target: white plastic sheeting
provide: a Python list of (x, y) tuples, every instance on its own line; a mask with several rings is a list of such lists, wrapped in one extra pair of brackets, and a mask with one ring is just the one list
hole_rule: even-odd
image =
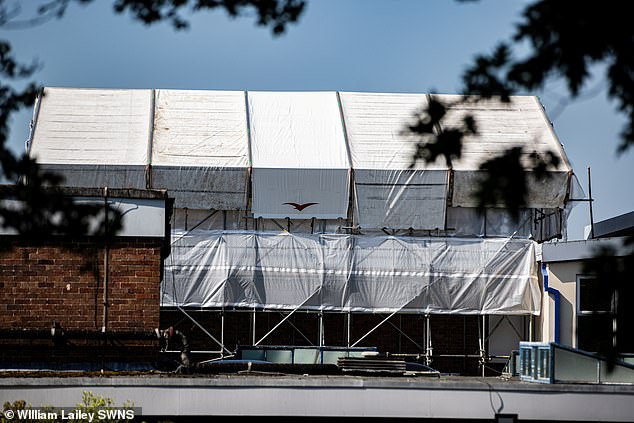
[(455, 207), (448, 207), (447, 212), (447, 226), (450, 233), (460, 236), (499, 237), (529, 238), (538, 242), (542, 242), (557, 238), (565, 238), (564, 209), (519, 209), (517, 221), (505, 209), (493, 208), (488, 208), (482, 211), (475, 208)]
[(288, 169), (254, 168), (252, 172), (253, 198), (252, 210), (254, 217), (308, 219), (312, 218), (327, 219), (345, 218), (347, 213), (349, 190), (349, 171), (345, 169)]
[[(511, 147), (522, 146), (526, 154), (552, 151), (561, 160), (558, 168), (549, 172), (550, 178), (539, 182), (530, 176), (527, 209), (562, 209), (570, 190), (571, 168), (539, 101), (534, 97), (513, 97), (510, 104), (494, 100), (464, 102), (450, 106), (441, 130), (462, 124), (463, 117), (469, 113), (476, 119), (479, 135), (465, 138), (462, 158), (454, 162), (452, 179), (445, 163), (411, 163), (418, 138), (406, 133), (406, 127), (415, 121), (415, 115), (428, 103), (426, 94), (379, 94), (375, 93), (124, 90), (46, 88), (35, 111), (30, 153), (47, 169), (61, 173), (66, 179), (65, 186), (167, 189), (179, 208), (229, 210), (245, 210), (250, 217), (270, 219), (319, 219), (331, 221), (352, 216), (354, 221), (345, 223), (369, 231), (383, 228), (425, 230), (445, 229), (448, 206), (470, 208), (478, 206), (473, 196), (481, 179), (480, 164)], [(460, 96), (436, 95), (442, 102), (455, 102)], [(472, 221), (470, 232), (480, 232), (479, 221)], [(249, 166), (253, 167), (249, 187)]]
[(355, 170), (355, 222), (363, 228), (405, 228), (428, 229), (444, 229), (447, 194), (447, 172), (431, 170), (385, 170), (372, 169), (370, 170)]
[(475, 119), (477, 127), (477, 135), (464, 137), (461, 158), (453, 163), (454, 177), (452, 206), (477, 207), (477, 202), (473, 195), (476, 191), (483, 173), (477, 170), (484, 161), (500, 155), (512, 147), (523, 147), (523, 165), (529, 166), (528, 155), (534, 152), (541, 154), (551, 151), (559, 158), (560, 162), (556, 169), (549, 170), (550, 178), (539, 181), (529, 174), (530, 180), (526, 206), (530, 208), (554, 208), (563, 206), (572, 169), (537, 97), (529, 96), (511, 96), (511, 103), (505, 103), (498, 99), (481, 100), (476, 102), (463, 102), (456, 105), (450, 105), (463, 97), (455, 95), (434, 95), (434, 98), (449, 106), (443, 122), (443, 128), (461, 127), (463, 118), (469, 114)]
[(439, 164), (412, 163), (418, 139), (404, 130), (415, 121), (415, 115), (427, 105), (426, 94), (401, 94), (351, 93), (341, 92), (340, 96), (354, 171), (355, 201), (355, 221), (363, 228), (406, 228), (429, 229), (444, 228), (447, 197), (448, 174), (447, 167)]
[(349, 172), (350, 166), (336, 94), (332, 92), (248, 92), (248, 100), (253, 172), (252, 177), (253, 195), (252, 210), (254, 217), (277, 218), (311, 218), (332, 219), (347, 216), (349, 197)]
[(32, 140), (30, 154), (37, 159), (44, 169), (57, 172), (64, 177), (66, 186), (91, 187), (145, 188), (145, 167), (148, 163), (148, 143), (151, 125), (151, 90), (72, 89), (62, 88), (46, 88), (40, 102)]
[(155, 90), (155, 111), (152, 153), (152, 188), (168, 189), (170, 196), (175, 198), (177, 207), (200, 208), (211, 208), (222, 210), (246, 209), (247, 199), (249, 157), (245, 95), (244, 91), (201, 91)]
[(289, 310), (299, 307), (303, 309), (366, 312), (397, 312), (471, 314), (539, 314), (541, 295), (537, 280), (533, 242), (526, 240), (500, 239), (450, 239), (403, 237), (336, 235), (282, 234), (242, 232), (199, 231), (192, 233), (175, 234), (171, 257), (166, 261), (166, 271), (162, 291), (162, 306), (205, 307), (250, 307)]
[[(549, 178), (545, 179), (538, 179), (528, 172), (526, 202), (526, 206), (530, 208), (555, 208), (564, 206), (570, 178), (572, 176), (571, 171), (549, 171)], [(454, 171), (453, 198), (452, 205), (459, 207), (478, 207), (477, 199), (474, 195), (483, 178), (486, 176), (485, 173), (477, 170)], [(492, 158), (495, 156), (491, 155), (487, 158)]]

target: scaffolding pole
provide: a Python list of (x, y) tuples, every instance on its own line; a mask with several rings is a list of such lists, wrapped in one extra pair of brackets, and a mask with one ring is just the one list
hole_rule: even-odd
[(318, 326), (319, 346), (320, 348), (324, 346), (324, 330), (323, 313), (321, 310), (318, 314), (318, 322), (319, 328)]
[(351, 324), (352, 316), (350, 311), (348, 311), (347, 316), (347, 321), (346, 340), (346, 345), (349, 349), (350, 346), (351, 338)]
[(252, 313), (252, 345), (257, 345), (256, 342), (256, 310), (254, 306)]
[(432, 344), (431, 331), (430, 317), (427, 313), (425, 316), (425, 362), (427, 366), (431, 365), (433, 358), (433, 348)]
[[(280, 326), (289, 318), (300, 308), (306, 304), (311, 298), (321, 290), (321, 288), (319, 288), (308, 297), (300, 304), (297, 306), (277, 324), (262, 337), (259, 341), (255, 342), (255, 307), (253, 313), (253, 345), (256, 346), (258, 345), (266, 338), (272, 333)], [(320, 347), (321, 345), (321, 338), (320, 340)]]
[(479, 323), (479, 349), (480, 363), (482, 371), (482, 377), (486, 376), (485, 375), (485, 371), (487, 360), (488, 360), (486, 348), (486, 343), (488, 339), (486, 332), (486, 315), (482, 315), (482, 322), (481, 327)]
[(533, 317), (532, 313), (529, 317), (529, 323), (528, 321), (529, 331), (529, 341), (533, 342)]
[(397, 310), (392, 313), (371, 329), (369, 331), (353, 344), (352, 343), (351, 347), (354, 347), (360, 342), (385, 323), (385, 322), (400, 311), (404, 306)]
[[(225, 319), (225, 315), (224, 310), (225, 309), (221, 310), (221, 329), (220, 340), (222, 345), (224, 345), (224, 339)], [(220, 355), (222, 359), (224, 356), (224, 350), (221, 350), (221, 351)]]
[(191, 316), (181, 307), (177, 305), (178, 310), (180, 311), (190, 320), (198, 327), (210, 338), (220, 346), (223, 351), (224, 349), (227, 353), (232, 354), (224, 345), (222, 342), (217, 339), (208, 331), (197, 321)]

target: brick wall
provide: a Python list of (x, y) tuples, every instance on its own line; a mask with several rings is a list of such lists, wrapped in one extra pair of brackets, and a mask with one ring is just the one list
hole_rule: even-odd
[[(48, 329), (55, 320), (65, 329), (101, 329), (103, 313), (104, 250), (98, 247), (93, 239), (72, 239), (56, 238), (45, 241), (23, 241), (6, 238), (12, 248), (0, 250), (0, 329)], [(107, 330), (112, 331), (134, 331), (152, 329), (159, 326), (159, 310), (161, 267), (161, 239), (123, 238), (112, 241), (109, 248)]]

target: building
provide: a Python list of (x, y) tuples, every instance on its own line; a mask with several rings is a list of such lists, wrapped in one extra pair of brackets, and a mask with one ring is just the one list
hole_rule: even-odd
[[(541, 264), (542, 279), (549, 288), (549, 295), (544, 297), (541, 319), (541, 340), (551, 341), (588, 351), (608, 351), (618, 339), (620, 353), (634, 353), (634, 347), (630, 340), (630, 331), (626, 328), (617, 328), (615, 336), (612, 331), (617, 325), (617, 304), (628, 304), (624, 297), (631, 294), (622, 290), (617, 281), (610, 281), (606, 285), (586, 269), (587, 264), (603, 251), (606, 259), (610, 260), (610, 266), (617, 265), (619, 260), (631, 259), (632, 247), (626, 243), (627, 237), (632, 235), (634, 226), (634, 213), (629, 213), (595, 223), (592, 228), (585, 228), (589, 237), (592, 232), (594, 236), (585, 240), (542, 244), (538, 249), (537, 258)], [(619, 303), (615, 296), (619, 292), (623, 297)]]
[[(164, 191), (124, 189), (64, 188), (63, 193), (78, 202), (103, 206), (107, 203), (122, 212), (122, 227), (114, 237), (49, 235), (35, 238), (24, 238), (6, 229), (2, 230), (2, 248), (0, 256), (0, 360), (3, 369), (80, 369), (129, 368), (130, 363), (156, 361), (158, 350), (158, 341), (154, 331), (160, 324), (159, 302), (163, 263), (169, 252), (169, 228), (166, 224), (171, 202)], [(19, 209), (20, 203), (12, 199), (13, 189), (3, 185), (0, 189), (4, 203), (11, 202)]]
[[(479, 135), (466, 138), (461, 159), (449, 167), (443, 164), (412, 163), (416, 138), (403, 130), (429, 99), (430, 95), (327, 92), (273, 92), (79, 89), (46, 88), (36, 104), (28, 151), (46, 169), (62, 174), (70, 190), (127, 190), (137, 197), (163, 189), (174, 202), (171, 214), (166, 214), (172, 230), (169, 251), (160, 262), (149, 262), (152, 285), (160, 282), (160, 299), (149, 316), (132, 314), (130, 328), (174, 325), (188, 333), (193, 354), (203, 358), (231, 356), (238, 345), (371, 346), (385, 352), (418, 358), (444, 371), (471, 375), (503, 364), (518, 340), (534, 339), (542, 302), (535, 251), (536, 242), (565, 237), (565, 223), (575, 179), (565, 153), (536, 97), (512, 97), (512, 101), (458, 102), (461, 96), (437, 95), (438, 99), (450, 104), (445, 124), (457, 125), (467, 113), (478, 121)], [(522, 146), (525, 153), (552, 151), (560, 160), (548, 179), (531, 178), (527, 207), (515, 223), (502, 208), (490, 208), (479, 214), (473, 197), (482, 161), (513, 146)], [(1, 321), (17, 325), (26, 311), (13, 304)], [(32, 317), (33, 329), (48, 329), (52, 323)], [(165, 226), (162, 222), (150, 231), (162, 239)], [(121, 272), (118, 263), (111, 261), (105, 274)], [(115, 305), (111, 294), (106, 308)], [(145, 313), (150, 304), (138, 308)]]
[[(14, 249), (0, 252), (0, 353), (4, 369), (140, 370), (155, 367), (166, 357), (178, 360), (181, 352), (190, 350), (193, 362), (237, 358), (246, 351), (301, 374), (272, 378), (251, 375), (166, 378), (159, 376), (42, 377), (6, 377), (0, 380), (0, 399), (71, 407), (83, 390), (137, 403), (148, 416), (258, 415), (267, 416), (487, 419), (504, 412), (535, 420), (629, 420), (634, 410), (633, 387), (525, 384), (497, 379), (447, 378), (436, 380), (412, 377), (391, 378), (303, 375), (307, 367), (335, 362), (338, 356), (369, 348), (431, 366), (447, 374), (497, 375), (520, 340), (554, 340), (577, 347), (574, 315), (566, 305), (584, 301), (570, 290), (578, 272), (567, 268), (579, 255), (575, 243), (541, 243), (566, 237), (566, 219), (575, 199), (583, 198), (565, 153), (536, 97), (512, 97), (513, 101), (457, 102), (459, 96), (437, 95), (449, 103), (447, 126), (457, 125), (466, 114), (475, 115), (480, 135), (465, 138), (463, 156), (452, 165), (412, 163), (416, 138), (402, 130), (431, 97), (424, 94), (67, 89), (46, 87), (36, 105), (27, 150), (45, 168), (65, 176), (65, 193), (76, 201), (107, 204), (123, 212), (123, 230), (110, 239), (54, 237), (28, 241), (6, 231), (1, 235)], [(501, 208), (489, 208), (478, 214), (473, 196), (480, 174), (479, 163), (516, 145), (527, 153), (552, 151), (560, 162), (543, 181), (532, 176), (527, 205), (516, 222)], [(170, 328), (184, 336), (160, 347), (155, 330)], [(259, 365), (252, 355), (239, 369)], [(10, 188), (4, 188), (2, 201), (12, 201)], [(558, 309), (548, 297), (559, 291)]]

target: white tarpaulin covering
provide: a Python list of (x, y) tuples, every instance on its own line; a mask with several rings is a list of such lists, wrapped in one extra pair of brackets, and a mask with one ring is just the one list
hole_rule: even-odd
[(249, 159), (245, 95), (244, 91), (200, 91), (156, 90), (155, 99), (155, 112), (152, 155), (152, 188), (166, 189), (176, 200), (176, 207), (227, 210), (246, 209)]
[[(336, 220), (347, 217), (350, 209), (355, 220), (343, 222), (337, 226), (351, 225), (370, 230), (383, 228), (424, 230), (445, 229), (448, 206), (470, 208), (478, 206), (473, 196), (479, 185), (481, 164), (513, 146), (522, 146), (526, 155), (551, 151), (561, 160), (556, 170), (549, 170), (550, 178), (542, 181), (530, 178), (527, 209), (563, 209), (570, 183), (571, 167), (536, 97), (513, 97), (510, 105), (493, 99), (450, 106), (441, 130), (462, 125), (462, 118), (469, 113), (476, 119), (479, 135), (465, 137), (462, 158), (453, 162), (453, 178), (444, 162), (412, 164), (417, 138), (406, 134), (406, 128), (427, 103), (428, 96), (424, 94), (341, 93), (329, 92), (259, 92), (221, 91), (134, 90), (46, 88), (36, 108), (34, 130), (30, 139), (30, 153), (48, 170), (56, 171), (66, 177), (65, 186), (167, 189), (177, 208), (228, 210), (246, 210), (246, 217)], [(457, 101), (460, 96), (437, 95), (444, 103)], [(253, 169), (249, 188), (249, 166)]]
[(535, 265), (534, 243), (527, 240), (497, 239), (464, 239), (337, 235), (282, 234), (243, 232), (199, 231), (195, 233), (175, 234), (170, 258), (166, 262), (166, 271), (162, 291), (162, 306), (203, 307), (252, 307), (291, 310), (297, 308), (339, 311), (443, 313), (464, 314), (539, 314), (541, 299)]
[(447, 193), (447, 171), (412, 169), (414, 170), (394, 170), (362, 169), (355, 171), (355, 192), (356, 196), (355, 221), (363, 228), (384, 228), (444, 229)]
[(144, 168), (148, 163), (148, 147), (151, 113), (151, 90), (125, 90), (46, 88), (37, 108), (38, 112), (29, 155), (36, 158), (44, 169), (54, 171), (65, 177), (65, 186), (89, 187), (146, 188)]
[(253, 171), (252, 176), (253, 197), (252, 210), (254, 217), (277, 218), (291, 217), (296, 219), (309, 218), (333, 219), (347, 216), (349, 197), (349, 162), (338, 104), (335, 92), (248, 92), (248, 99)]
[[(570, 176), (571, 168), (566, 156), (548, 120), (538, 99), (532, 96), (513, 96), (510, 103), (504, 103), (498, 99), (484, 100), (477, 102), (466, 102), (449, 108), (443, 123), (444, 127), (460, 127), (463, 117), (470, 114), (475, 119), (478, 133), (476, 136), (467, 136), (463, 141), (462, 154), (460, 159), (454, 162), (453, 206), (477, 207), (477, 202), (473, 195), (477, 189), (482, 173), (477, 170), (482, 162), (500, 155), (510, 148), (519, 146), (523, 147), (525, 166), (529, 165), (527, 158), (530, 153), (535, 152), (543, 154), (551, 150), (560, 160), (558, 168), (549, 170), (550, 178), (539, 182), (531, 177), (528, 187), (527, 208), (554, 208), (563, 206)], [(434, 97), (445, 104), (451, 104), (462, 97), (455, 95), (434, 95)]]
[(417, 138), (405, 133), (405, 128), (414, 121), (414, 115), (427, 105), (427, 96), (423, 94), (339, 93), (345, 120), (354, 174), (355, 198), (355, 221), (363, 228), (402, 228), (431, 229), (444, 228), (447, 197), (448, 171), (446, 166), (418, 162), (412, 167)]

